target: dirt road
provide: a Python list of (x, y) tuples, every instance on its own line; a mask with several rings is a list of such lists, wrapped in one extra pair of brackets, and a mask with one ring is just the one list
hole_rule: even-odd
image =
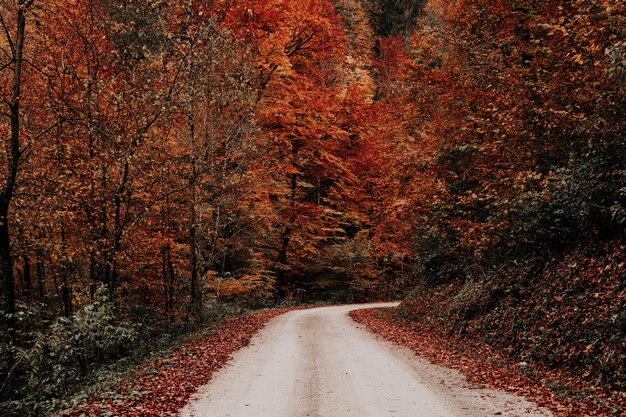
[[(547, 416), (551, 414), (520, 398), (496, 391), (473, 389), (458, 372), (427, 363), (406, 350), (391, 346), (361, 328), (345, 315), (351, 310), (375, 305), (358, 305), (320, 308), (290, 312), (276, 319), (256, 336), (251, 345), (238, 352), (230, 364), (214, 377), (211, 383), (201, 389), (180, 414), (184, 417), (405, 417), (481, 417), (497, 415), (508, 416)], [(375, 306), (390, 306), (393, 304), (379, 304)]]

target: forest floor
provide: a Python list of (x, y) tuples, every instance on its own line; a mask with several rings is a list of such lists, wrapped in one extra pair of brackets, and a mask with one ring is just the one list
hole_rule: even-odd
[(441, 366), (458, 370), (464, 375), (468, 382), (477, 388), (488, 388), (507, 391), (512, 394), (522, 396), (551, 411), (555, 417), (618, 416), (626, 411), (619, 406), (624, 404), (626, 393), (620, 398), (597, 390), (594, 401), (586, 401), (576, 394), (590, 391), (593, 387), (574, 386), (575, 380), (561, 372), (545, 368), (531, 367), (525, 363), (517, 363), (508, 358), (505, 353), (479, 342), (469, 344), (463, 340), (421, 327), (410, 326), (395, 320), (391, 310), (367, 309), (350, 312), (351, 318), (382, 338), (395, 344), (409, 349), (420, 357)]

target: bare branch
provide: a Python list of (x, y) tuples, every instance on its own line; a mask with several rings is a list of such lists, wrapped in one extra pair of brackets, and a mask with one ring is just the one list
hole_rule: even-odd
[(12, 53), (13, 59), (14, 61), (16, 53), (16, 52), (14, 44), (8, 28), (2, 15), (2, 13), (0, 13), (0, 24), (2, 27), (4, 31)]
[(0, 66), (0, 72), (4, 70), (8, 67), (14, 62), (11, 61), (7, 63)]
[(27, 152), (30, 147), (39, 139), (48, 133), (52, 130), (64, 123), (66, 121), (63, 119), (61, 119), (56, 122), (45, 129), (30, 139), (27, 145), (20, 151), (20, 155), (21, 155)]

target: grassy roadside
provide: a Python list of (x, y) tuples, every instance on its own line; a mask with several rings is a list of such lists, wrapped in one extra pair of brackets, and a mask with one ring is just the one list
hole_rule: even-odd
[[(111, 314), (103, 314), (100, 308), (91, 309), (88, 314), (78, 313), (75, 320), (65, 322), (61, 331), (51, 333), (28, 349), (20, 350), (19, 365), (30, 369), (29, 374), (22, 373), (22, 378), (27, 378), (28, 384), (23, 387), (24, 394), (19, 396), (16, 390), (14, 400), (0, 403), (0, 415), (8, 417), (47, 416), (65, 409), (72, 409), (93, 400), (113, 399), (117, 401), (134, 394), (132, 390), (121, 395), (118, 388), (140, 375), (154, 363), (165, 358), (174, 358), (179, 350), (217, 335), (235, 319), (251, 316), (270, 319), (276, 311), (286, 311), (281, 305), (273, 309), (252, 311), (232, 304), (218, 303), (206, 307), (202, 322), (183, 321), (155, 323), (156, 318), (147, 317), (143, 324), (131, 327), (134, 334), (122, 351), (118, 348), (116, 356), (102, 358), (98, 361), (84, 362), (84, 353), (89, 351), (85, 343), (96, 339), (100, 346), (107, 341), (110, 333), (117, 328), (110, 325)], [(118, 327), (127, 329), (128, 324), (118, 320)], [(262, 325), (266, 322), (256, 318), (255, 323)], [(101, 415), (90, 412), (85, 415)], [(14, 389), (8, 386), (4, 389)]]
[(198, 338), (205, 337), (216, 332), (223, 321), (233, 317), (250, 314), (251, 310), (243, 309), (226, 304), (211, 309), (202, 325), (196, 328), (189, 325), (181, 325), (172, 331), (154, 339), (142, 340), (140, 347), (131, 354), (112, 363), (101, 366), (95, 370), (75, 387), (75, 391), (63, 399), (57, 399), (53, 407), (53, 411), (75, 407), (96, 396), (112, 398), (116, 396), (115, 389), (124, 379), (131, 378), (136, 375), (151, 362), (157, 359), (170, 356), (180, 347)]
[(209, 381), (213, 373), (221, 368), (230, 358), (235, 351), (247, 345), (252, 337), (271, 319), (292, 309), (294, 307), (270, 309), (225, 318), (216, 326), (206, 328), (192, 336), (179, 340), (130, 369), (119, 369), (119, 373), (102, 384), (95, 384), (71, 400), (72, 406), (53, 415), (74, 417), (85, 416), (161, 416), (176, 415), (196, 389)]

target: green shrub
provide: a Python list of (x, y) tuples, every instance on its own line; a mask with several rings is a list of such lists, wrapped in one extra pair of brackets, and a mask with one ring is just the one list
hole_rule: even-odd
[(547, 188), (535, 187), (521, 195), (517, 205), (518, 216), (514, 230), (514, 236), (519, 240), (521, 236), (532, 244), (543, 243), (554, 246), (574, 241), (579, 237), (589, 233), (595, 233), (609, 237), (622, 231), (626, 221), (626, 172), (623, 161), (626, 154), (623, 145), (614, 145), (589, 150), (581, 156), (571, 158), (566, 167), (555, 169), (547, 178)]
[(16, 386), (20, 387), (11, 401), (0, 405), (0, 415), (27, 415), (25, 410), (32, 410), (36, 413), (42, 413), (48, 408), (54, 408), (54, 398), (60, 398), (62, 393), (75, 385), (76, 381), (88, 374), (91, 366), (125, 355), (136, 338), (136, 331), (131, 324), (123, 321), (116, 321), (114, 303), (108, 298), (108, 288), (102, 287), (97, 292), (94, 302), (85, 306), (70, 318), (59, 318), (52, 324), (47, 333), (40, 333), (32, 345), (27, 348), (14, 348), (11, 357), (16, 358), (15, 373), (21, 380)]

